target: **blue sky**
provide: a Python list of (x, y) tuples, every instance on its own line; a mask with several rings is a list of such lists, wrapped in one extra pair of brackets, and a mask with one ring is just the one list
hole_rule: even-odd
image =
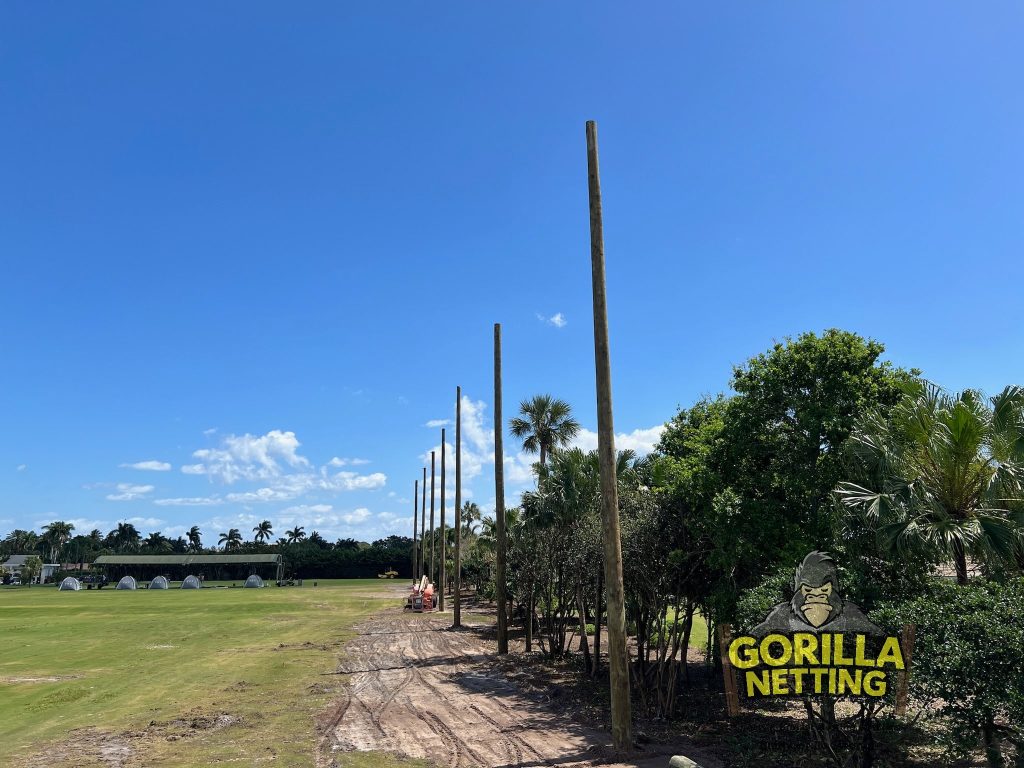
[[(490, 455), (492, 323), (504, 324), (506, 416), (521, 399), (544, 391), (569, 400), (586, 429), (595, 430), (584, 122), (598, 120), (604, 193), (616, 426), (624, 444), (645, 450), (677, 407), (726, 388), (732, 367), (788, 335), (839, 326), (885, 342), (888, 358), (952, 389), (1021, 383), (1024, 351), (1020, 329), (1024, 206), (1024, 51), (1018, 43), (1024, 12), (1019, 4), (911, 3), (634, 4), (614, 3), (42, 3), (25, 1), (0, 6), (0, 312), (4, 440), (0, 441), (0, 533), (62, 519), (106, 531), (121, 520), (174, 535), (197, 523), (209, 539), (231, 526), (248, 533), (258, 520), (368, 540), (411, 528), (412, 490), (427, 452), (441, 443), (437, 421), (452, 418), (456, 384), (467, 397), (467, 495), (487, 508), (494, 500)], [(508, 438), (510, 496), (528, 484), (527, 463)]]

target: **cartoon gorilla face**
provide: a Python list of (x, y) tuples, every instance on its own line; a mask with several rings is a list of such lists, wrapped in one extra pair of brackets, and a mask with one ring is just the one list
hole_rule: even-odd
[(843, 608), (843, 603), (839, 593), (838, 574), (833, 560), (829, 554), (824, 552), (810, 552), (796, 570), (794, 581), (794, 594), (790, 604), (794, 614), (801, 617), (811, 626), (817, 628), (839, 616)]

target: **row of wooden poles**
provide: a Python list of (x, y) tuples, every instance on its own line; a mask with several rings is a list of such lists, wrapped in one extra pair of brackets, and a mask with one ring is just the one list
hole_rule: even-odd
[[(424, 552), (426, 537), (426, 508), (427, 469), (423, 467), (422, 490), (419, 479), (415, 481), (413, 498), (414, 504), (412, 568), (414, 584), (424, 574), (432, 581), (437, 577), (437, 607), (439, 611), (445, 610), (444, 601), (446, 582), (446, 430), (441, 428), (441, 437), (439, 538), (435, 537), (435, 497), (436, 451), (430, 452), (430, 535), (429, 562)], [(454, 531), (455, 539), (453, 591), (454, 595), (453, 616), (453, 626), (461, 626), (461, 429), (461, 386), (456, 388), (456, 419), (455, 462), (456, 466)], [(435, 568), (435, 559), (438, 538), (440, 549), (438, 561), (439, 568)], [(417, 523), (421, 528), (417, 533)], [(422, 497), (422, 516), (420, 503)]]
[[(598, 444), (602, 505), (602, 529), (605, 577), (607, 595), (612, 734), (614, 747), (620, 751), (632, 750), (631, 713), (617, 488), (607, 311), (602, 210), (599, 173), (596, 123), (588, 120), (586, 127), (590, 219), (596, 392), (598, 416)], [(497, 611), (497, 654), (508, 654), (508, 628), (506, 582), (506, 560), (507, 542), (505, 524), (501, 366), (501, 325), (494, 324), (494, 452), (496, 548), (495, 576)], [(417, 479), (414, 489), (413, 559), (414, 574), (428, 573), (432, 579), (435, 572), (434, 524), (435, 520), (435, 451), (431, 451), (430, 524), (431, 539), (429, 571), (424, 570), (423, 540), (426, 529), (426, 467), (423, 468), (422, 490)], [(453, 592), (453, 626), (461, 626), (461, 387), (456, 387), (455, 500), (455, 540)], [(446, 542), (445, 538), (446, 442), (442, 428), (441, 445), (440, 549), (437, 597), (438, 610), (444, 611)], [(416, 545), (417, 516), (420, 522), (419, 549)]]

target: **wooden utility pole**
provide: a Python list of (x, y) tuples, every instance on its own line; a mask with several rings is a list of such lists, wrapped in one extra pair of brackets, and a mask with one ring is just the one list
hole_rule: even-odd
[(595, 121), (587, 121), (586, 126), (591, 242), (592, 282), (599, 454), (605, 577), (607, 596), (612, 735), (615, 749), (625, 751), (632, 749), (630, 686), (625, 619), (621, 544), (619, 520), (608, 329), (602, 212), (598, 157), (597, 127)]
[(431, 450), (431, 468), (430, 491), (430, 563), (428, 577), (429, 581), (436, 583), (434, 578), (435, 570), (435, 552), (436, 546), (434, 533), (435, 511), (435, 452)]
[(454, 564), (454, 606), (453, 627), (461, 627), (461, 469), (461, 387), (457, 386), (455, 454), (455, 514), (454, 519), (455, 541)]
[(505, 526), (505, 510), (503, 468), (502, 381), (501, 383), (501, 325), (497, 322), (494, 326), (494, 397), (495, 485), (495, 509), (497, 538), (496, 563), (497, 639), (497, 654), (503, 655), (508, 653), (508, 641), (506, 589), (506, 563), (507, 541)]
[(443, 612), (445, 608), (446, 570), (446, 522), (445, 518), (446, 512), (446, 462), (446, 442), (445, 428), (441, 429), (441, 462), (440, 485), (440, 547), (439, 572), (438, 610)]
[(412, 559), (412, 577), (414, 585), (418, 580), (417, 540), (418, 514), (419, 488), (419, 482), (417, 478), (414, 488), (414, 511), (413, 534)]
[(423, 470), (423, 481), (421, 485), (421, 502), (420, 506), (421, 512), (421, 530), (419, 550), (419, 571), (418, 576), (425, 575), (425, 549), (426, 519), (426, 468), (424, 465)]

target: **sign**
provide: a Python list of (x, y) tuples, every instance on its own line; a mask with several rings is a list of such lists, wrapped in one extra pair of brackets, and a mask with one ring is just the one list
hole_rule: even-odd
[[(870, 620), (859, 607), (843, 599), (834, 559), (825, 552), (810, 552), (795, 571), (792, 600), (777, 604), (749, 634), (732, 637), (727, 627), (722, 634), (723, 668), (730, 711), (738, 707), (738, 693), (748, 698), (823, 695), (881, 697), (894, 688), (905, 686), (907, 662), (899, 637), (888, 635)], [(739, 674), (739, 686), (733, 676), (733, 669)]]

